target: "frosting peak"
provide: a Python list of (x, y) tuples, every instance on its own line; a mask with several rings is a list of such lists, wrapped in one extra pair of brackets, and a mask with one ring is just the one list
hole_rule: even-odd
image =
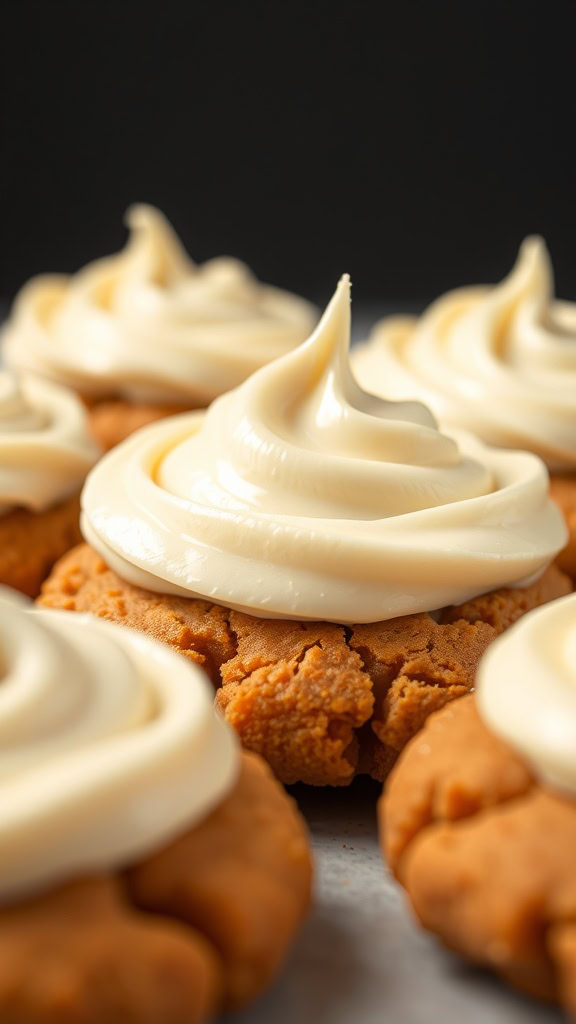
[(166, 218), (155, 208), (148, 204), (133, 204), (128, 209), (125, 216), (125, 222), (131, 233), (124, 254), (127, 276), (161, 286), (169, 286), (185, 279), (196, 270), (195, 265), (186, 252)]
[(393, 397), (417, 397), (430, 404), (443, 426), (452, 429), (468, 429), (492, 444), (525, 448), (542, 456), (553, 469), (576, 469), (576, 305), (554, 299), (553, 271), (544, 241), (537, 236), (525, 239), (516, 264), (509, 276), (496, 287), (468, 287), (451, 292), (434, 302), (420, 318), (390, 317), (376, 326), (368, 343), (360, 347), (354, 357), (354, 369), (359, 381)]
[(193, 264), (164, 216), (153, 207), (141, 203), (128, 209), (129, 240), (123, 252), (98, 260), (71, 276), (45, 275), (28, 282), (17, 297), (5, 334), (6, 357), (11, 366), (53, 377), (95, 397), (117, 394), (136, 400), (141, 399), (179, 404), (207, 404), (216, 396), (237, 385), (259, 367), (305, 339), (316, 318), (315, 310), (306, 301), (257, 281), (243, 263), (230, 258), (213, 259), (201, 265)]
[(456, 603), (498, 586), (519, 583), (540, 572), (564, 542), (565, 530), (559, 513), (548, 499), (545, 466), (527, 454), (489, 451), (469, 438), (459, 443), (439, 433), (429, 410), (415, 402), (390, 403), (360, 390), (347, 365), (350, 336), (350, 282), (345, 276), (313, 335), (297, 349), (258, 371), (236, 390), (218, 399), (207, 412), (179, 416), (140, 432), (104, 458), (88, 480), (83, 497), (83, 529), (88, 540), (123, 577), (149, 589), (202, 597), (258, 615), (332, 620), (339, 622), (373, 621)]
[(260, 370), (238, 390), (219, 402), (208, 412), (201, 429), (173, 449), (159, 464), (156, 479), (164, 489), (187, 500), (210, 501), (221, 509), (255, 509), (267, 514), (324, 515), (335, 518), (366, 520), (389, 517), (488, 492), (492, 485), (490, 473), (478, 463), (461, 457), (456, 442), (440, 434), (428, 409), (417, 403), (391, 403), (364, 393), (354, 381), (349, 367), (350, 321), (350, 281), (345, 275), (314, 334), (300, 348)]

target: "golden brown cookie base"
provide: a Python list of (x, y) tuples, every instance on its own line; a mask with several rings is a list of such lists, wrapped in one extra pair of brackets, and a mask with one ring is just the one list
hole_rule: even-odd
[(431, 712), (472, 689), (479, 658), (496, 634), (527, 609), (571, 591), (570, 581), (555, 567), (550, 567), (538, 583), (524, 590), (501, 590), (457, 610), (446, 609), (444, 622), (438, 623), (425, 613), (378, 623), (345, 627), (332, 624), (259, 619), (201, 601), (153, 594), (125, 583), (85, 544), (63, 558), (43, 588), (42, 605), (74, 611), (85, 611), (141, 629), (205, 667), (217, 688), (217, 703), (247, 748), (261, 754), (284, 783), (345, 785), (359, 772), (383, 780), (400, 752)]
[(463, 619), (471, 623), (483, 622), (491, 626), (498, 636), (525, 614), (545, 604), (571, 592), (573, 588), (571, 582), (554, 564), (533, 584), (529, 587), (518, 589), (504, 589), (481, 596), (471, 601), (445, 610), (440, 618), (443, 623), (454, 622)]
[(534, 780), (524, 762), (484, 726), (470, 695), (435, 714), (404, 752), (390, 778), (379, 808), (384, 850), (390, 864), (405, 887), (421, 923), (453, 949), (475, 961), (490, 966), (517, 987), (542, 998), (559, 998), (576, 1014), (576, 802), (552, 792)]
[(108, 451), (140, 428), (158, 420), (183, 412), (190, 411), (191, 405), (172, 405), (149, 403), (132, 403), (121, 400), (104, 400), (94, 403), (87, 403), (89, 410), (89, 424), (92, 435), (104, 451)]
[(80, 542), (79, 513), (79, 496), (75, 496), (39, 514), (25, 509), (18, 509), (0, 516), (0, 583), (13, 588), (31, 597), (38, 596), (42, 584), (59, 558)]
[(58, 888), (25, 903), (0, 911), (0, 1018), (12, 1024), (153, 1024), (200, 1024), (223, 1007), (238, 1007), (256, 997), (274, 976), (309, 905), (311, 870), (305, 827), (294, 805), (258, 758), (244, 753), (239, 781), (227, 799), (201, 824), (156, 855), (120, 877), (104, 875)]
[(569, 533), (569, 539), (566, 547), (557, 558), (558, 565), (570, 576), (572, 580), (576, 580), (576, 473), (570, 474), (551, 474), (550, 491), (552, 499), (559, 505), (567, 524)]

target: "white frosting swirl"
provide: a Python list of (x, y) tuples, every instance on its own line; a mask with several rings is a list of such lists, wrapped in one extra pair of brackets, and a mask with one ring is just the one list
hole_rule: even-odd
[(553, 469), (576, 469), (576, 304), (553, 300), (553, 275), (544, 241), (536, 237), (525, 240), (512, 273), (499, 286), (458, 289), (438, 299), (420, 318), (390, 317), (376, 326), (368, 343), (358, 348), (352, 363), (359, 382), (380, 394), (400, 398), (417, 398), (428, 403), (446, 429), (468, 429), (492, 445), (522, 447), (542, 456)]
[(97, 446), (89, 435), (86, 415), (83, 405), (74, 394), (52, 383), (31, 377), (18, 379), (8, 372), (0, 372), (0, 514), (18, 506), (40, 512), (79, 491), (88, 471), (97, 460), (99, 453)]
[(538, 776), (551, 784), (576, 795), (576, 595), (571, 595), (540, 608), (523, 617), (488, 649), (481, 662), (477, 678), (477, 701), (480, 712), (489, 728), (524, 756)]
[(195, 267), (161, 213), (148, 205), (131, 207), (126, 217), (132, 234), (123, 253), (96, 261), (73, 276), (44, 275), (31, 280), (18, 295), (5, 334), (5, 356), (9, 365), (51, 377), (93, 396), (121, 395), (130, 399), (196, 405), (207, 404), (216, 396), (240, 384), (252, 371), (305, 340), (316, 319), (316, 310), (301, 298), (259, 283), (244, 264), (230, 258), (219, 258)]
[(318, 328), (303, 346), (257, 372), (236, 390), (220, 398), (206, 413), (185, 414), (143, 430), (106, 456), (89, 476), (83, 495), (83, 530), (87, 539), (122, 577), (149, 590), (203, 597), (262, 616), (347, 622), (374, 621), (449, 605), (503, 585), (523, 582), (540, 572), (565, 542), (566, 531), (559, 512), (547, 497), (548, 481), (544, 464), (529, 454), (488, 450), (467, 438), (461, 451), (455, 441), (439, 433), (427, 408), (413, 403), (389, 403), (362, 392), (352, 379), (348, 359), (350, 327), (349, 280), (344, 277)]
[(153, 851), (205, 816), (234, 784), (238, 760), (235, 738), (213, 709), (213, 691), (203, 672), (167, 647), (139, 633), (87, 616), (60, 612), (27, 610), (0, 594), (0, 900), (8, 901), (71, 877), (123, 866)]

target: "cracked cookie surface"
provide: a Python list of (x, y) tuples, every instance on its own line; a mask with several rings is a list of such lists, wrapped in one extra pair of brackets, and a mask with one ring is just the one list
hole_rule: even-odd
[(513, 984), (532, 995), (562, 1001), (572, 1013), (576, 1013), (576, 801), (552, 791), (535, 780), (525, 762), (483, 725), (472, 695), (468, 695), (431, 717), (422, 732), (411, 741), (390, 777), (379, 808), (383, 849), (390, 865), (405, 888), (422, 925), (439, 936), (447, 946), (473, 960), (489, 966)]
[(309, 905), (311, 866), (305, 826), (294, 804), (258, 757), (244, 753), (238, 783), (226, 799), (201, 824), (121, 875), (108, 874), (76, 881), (0, 911), (0, 1016), (14, 1024), (54, 1024), (72, 1020), (77, 1024), (151, 1024), (160, 1020), (176, 1024), (201, 1024), (222, 1008), (239, 1008), (257, 996), (273, 978)]
[(326, 623), (261, 619), (198, 600), (154, 594), (123, 582), (88, 545), (82, 545), (63, 558), (45, 583), (40, 604), (72, 611), (86, 611), (149, 633), (206, 668), (217, 688), (216, 701), (246, 747), (264, 756), (282, 782), (345, 785), (360, 771), (383, 780), (401, 751), (431, 712), (472, 689), (478, 661), (491, 640), (509, 623), (529, 609), (571, 591), (570, 581), (554, 565), (530, 588), (497, 591), (459, 609), (446, 609), (440, 622), (425, 613), (377, 623), (347, 627)]

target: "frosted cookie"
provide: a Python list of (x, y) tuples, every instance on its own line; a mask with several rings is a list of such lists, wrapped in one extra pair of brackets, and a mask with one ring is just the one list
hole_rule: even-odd
[(71, 610), (85, 610), (141, 628), (205, 665), (218, 689), (217, 702), (248, 748), (263, 754), (281, 780), (342, 785), (360, 771), (383, 777), (403, 746), (433, 709), (471, 689), (479, 658), (494, 636), (524, 611), (571, 590), (568, 578), (549, 564), (565, 541), (565, 525), (548, 495), (548, 476), (542, 461), (526, 453), (490, 450), (470, 437), (455, 440), (440, 433), (430, 412), (418, 403), (389, 403), (359, 390), (347, 364), (350, 324), (349, 281), (345, 277), (319, 326), (305, 345), (262, 369), (203, 413), (183, 415), (145, 429), (108, 455), (92, 473), (83, 494), (83, 532), (88, 543), (59, 564), (44, 588), (42, 603)]
[(494, 287), (483, 286), (463, 288), (447, 293), (430, 306), (421, 317), (389, 317), (376, 325), (368, 342), (356, 349), (353, 369), (361, 385), (387, 397), (419, 399), (427, 403), (447, 430), (466, 429), (493, 445), (526, 449), (544, 458), (551, 472), (552, 494), (564, 512), (570, 533), (568, 546), (558, 563), (576, 579), (576, 319), (576, 304), (555, 299), (553, 274), (544, 240), (534, 236), (523, 243), (516, 265), (506, 280)]
[(576, 927), (573, 911), (576, 888), (575, 846), (576, 842), (576, 596), (570, 596), (531, 613), (495, 642), (483, 658), (478, 672), (476, 697), (467, 696), (434, 715), (406, 749), (391, 776), (380, 806), (383, 846), (391, 866), (406, 889), (419, 920), (451, 948), (497, 971), (513, 984), (533, 995), (560, 1000), (576, 1014)]
[(18, 378), (3, 370), (0, 374), (0, 583), (14, 588), (32, 597), (38, 594), (42, 583), (57, 560), (80, 541), (79, 512), (79, 491), (88, 472), (100, 454), (90, 435), (84, 407), (73, 393), (53, 384), (28, 377)]
[(142, 425), (178, 411), (207, 406), (214, 398), (239, 384), (256, 369), (306, 339), (317, 317), (314, 308), (302, 299), (257, 281), (243, 263), (229, 258), (217, 258), (198, 266), (190, 260), (164, 216), (152, 207), (138, 204), (128, 210), (129, 242), (120, 254), (95, 261), (73, 276), (45, 275), (32, 279), (18, 294), (4, 334), (5, 359), (10, 366), (45, 376), (74, 388), (88, 403), (94, 433), (103, 447), (109, 448)]
[(0, 647), (3, 661), (0, 694), (0, 955), (0, 1016), (17, 1024), (59, 1020), (204, 1022), (225, 1007), (239, 1007), (258, 995), (276, 973), (309, 903), (310, 859), (305, 827), (294, 805), (257, 757), (239, 752), (233, 733), (214, 712), (210, 687), (202, 672), (146, 636), (85, 616), (27, 610), (9, 603), (0, 595)]

